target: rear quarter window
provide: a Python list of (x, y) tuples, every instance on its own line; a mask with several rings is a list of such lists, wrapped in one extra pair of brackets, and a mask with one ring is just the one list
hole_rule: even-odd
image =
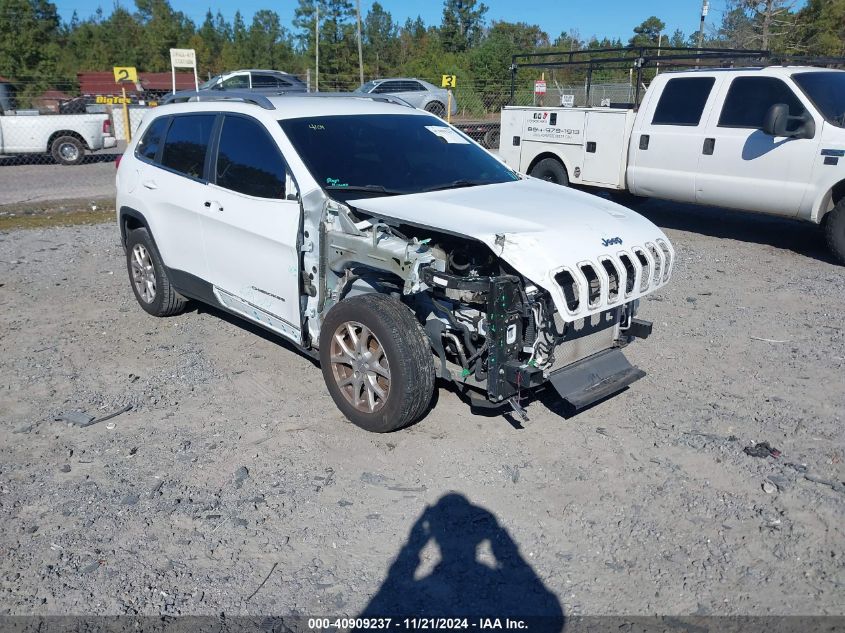
[(661, 95), (652, 120), (652, 125), (699, 126), (706, 103), (716, 79), (712, 77), (682, 77), (672, 79), (668, 81)]

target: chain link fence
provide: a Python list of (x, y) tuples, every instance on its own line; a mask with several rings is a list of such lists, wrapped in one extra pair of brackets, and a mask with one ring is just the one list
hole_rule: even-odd
[[(74, 165), (115, 160), (150, 108), (156, 107), (171, 90), (169, 73), (165, 73), (167, 80), (154, 87), (131, 85), (124, 98), (123, 91), (109, 80), (98, 84), (85, 77), (89, 75), (108, 76), (112, 73), (79, 73), (77, 82), (70, 82), (65, 78), (57, 78), (53, 81), (13, 80), (0, 82), (0, 166), (20, 164), (51, 164)], [(511, 95), (510, 76), (491, 81), (465, 81), (459, 78), (449, 97), (437, 88), (437, 97), (446, 99), (441, 112), (452, 106), (451, 121), (484, 145), (491, 148), (498, 147), (498, 124), (502, 107), (510, 103), (514, 105), (548, 107), (564, 105), (582, 106), (623, 105), (633, 102), (634, 86), (629, 82), (595, 82), (587, 89), (587, 84), (560, 83), (553, 78), (546, 81), (546, 94), (535, 94), (533, 79), (520, 79)], [(319, 75), (308, 73), (297, 76), (313, 91), (318, 87), (321, 92), (349, 92), (359, 85), (359, 75)], [(440, 77), (421, 77), (436, 87), (440, 85)], [(411, 101), (415, 95), (397, 94)], [(180, 80), (176, 88), (184, 87), (186, 81)], [(186, 83), (193, 89), (193, 76)]]

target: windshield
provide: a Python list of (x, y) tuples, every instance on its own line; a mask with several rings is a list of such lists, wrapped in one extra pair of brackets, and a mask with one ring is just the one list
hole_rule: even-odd
[(208, 89), (212, 86), (220, 79), (221, 75), (216, 75), (207, 81), (199, 85), (200, 90)]
[(312, 117), (282, 120), (280, 124), (313, 176), (331, 195), (345, 199), (360, 196), (362, 191), (377, 194), (408, 194), (443, 189), (514, 181), (519, 179), (514, 172), (438, 118), (431, 116), (398, 114), (394, 115), (355, 115)]
[(839, 127), (845, 127), (845, 72), (807, 72), (794, 74), (793, 79), (801, 88), (819, 110), (827, 121)]
[(355, 92), (362, 93), (368, 93), (374, 88), (376, 84), (373, 80), (362, 85), (355, 90)]

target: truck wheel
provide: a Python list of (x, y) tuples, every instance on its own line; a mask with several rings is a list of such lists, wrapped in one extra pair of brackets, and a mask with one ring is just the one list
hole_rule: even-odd
[(495, 149), (499, 147), (500, 141), (500, 130), (497, 126), (486, 131), (483, 138), (483, 142), (484, 146), (491, 149)]
[(51, 146), (51, 155), (56, 162), (65, 165), (76, 165), (81, 163), (85, 154), (85, 146), (80, 140), (72, 136), (60, 136), (54, 140)]
[(426, 411), (431, 401), (434, 385), (434, 363), (428, 339), (411, 311), (395, 298), (373, 293), (342, 300), (329, 311), (322, 325), (320, 337), (320, 362), (327, 387), (337, 407), (354, 424), (368, 431), (383, 433), (401, 428), (421, 417)]
[(141, 307), (151, 315), (160, 317), (176, 315), (184, 310), (186, 302), (172, 287), (160, 256), (146, 229), (135, 229), (128, 234), (126, 247), (127, 267), (132, 288), (136, 298)]
[(433, 114), (438, 117), (442, 118), (446, 115), (446, 110), (445, 105), (438, 101), (434, 101), (426, 104), (425, 109), (428, 112)]
[(533, 177), (564, 186), (569, 186), (569, 181), (567, 171), (561, 162), (554, 158), (545, 158), (537, 163), (528, 174)]
[(824, 217), (824, 229), (825, 237), (828, 248), (839, 263), (845, 265), (845, 197)]

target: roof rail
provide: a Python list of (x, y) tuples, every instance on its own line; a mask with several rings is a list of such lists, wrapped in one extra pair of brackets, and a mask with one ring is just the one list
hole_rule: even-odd
[(181, 103), (191, 101), (239, 101), (255, 105), (267, 110), (273, 110), (276, 108), (267, 96), (253, 92), (245, 91), (183, 91), (168, 95), (162, 100), (162, 104)]
[(298, 97), (358, 98), (394, 104), (414, 108), (411, 104), (399, 97), (383, 94), (373, 94), (349, 92), (316, 92), (282, 91), (262, 94), (249, 91), (183, 91), (167, 95), (162, 101), (162, 105), (192, 101), (223, 101), (230, 100), (253, 104), (268, 110), (276, 110), (275, 106), (268, 97), (281, 97), (285, 96)]

